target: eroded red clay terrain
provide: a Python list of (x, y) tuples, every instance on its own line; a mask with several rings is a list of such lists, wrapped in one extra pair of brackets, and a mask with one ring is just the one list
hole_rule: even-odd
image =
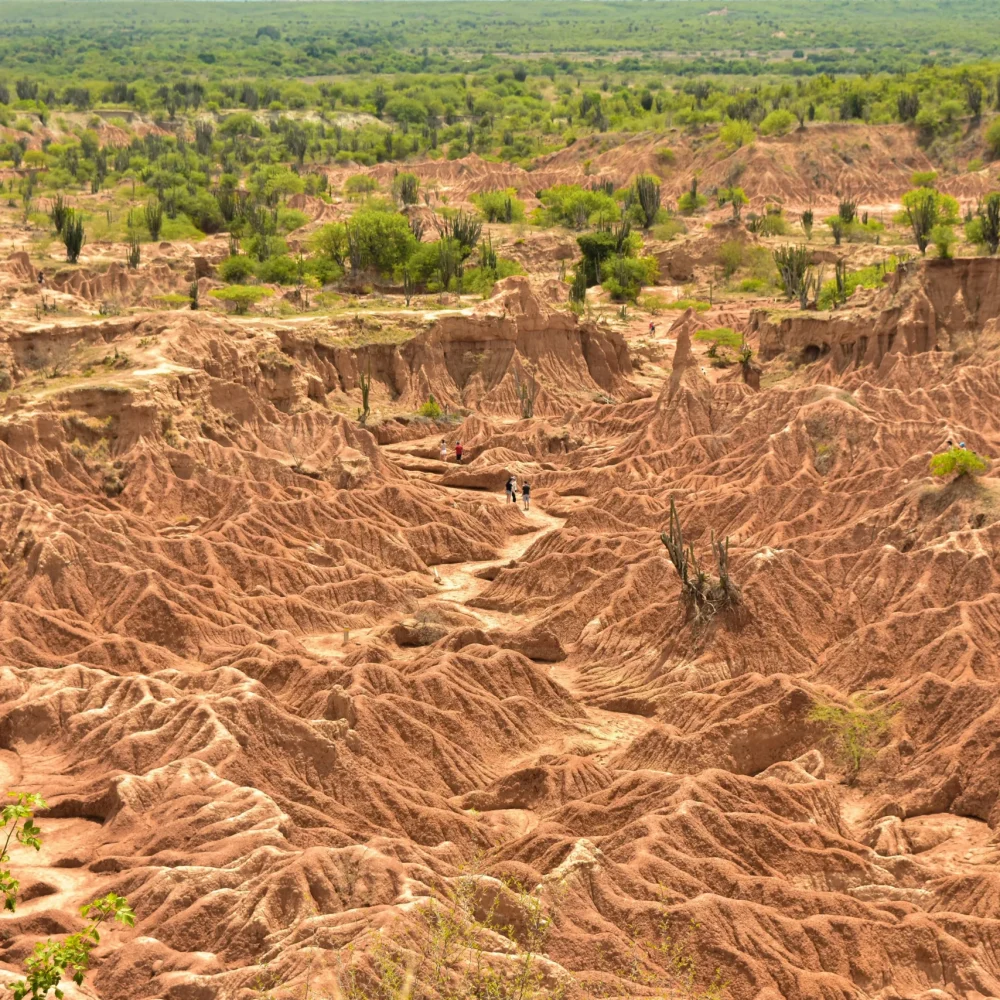
[[(340, 319), (233, 319), (207, 312), (144, 312), (101, 319), (30, 316), (38, 292), (27, 256), (1, 264), (7, 308), (0, 349), (7, 384), (0, 427), (1, 743), (5, 786), (38, 791), (48, 800), (43, 853), (14, 852), (24, 900), (2, 926), (7, 981), (39, 938), (76, 929), (79, 904), (111, 890), (129, 897), (138, 925), (107, 935), (80, 995), (125, 1000), (401, 995), (393, 974), (411, 969), (420, 996), (472, 996), (471, 954), (516, 990), (525, 955), (533, 951), (527, 997), (728, 996), (738, 1000), (931, 999), (1000, 997), (998, 686), (1000, 484), (993, 476), (933, 481), (927, 460), (954, 439), (987, 456), (1000, 455), (1000, 270), (993, 259), (912, 262), (837, 313), (776, 315), (748, 307), (673, 314), (648, 338), (644, 320), (615, 324), (572, 315), (559, 281), (507, 278), (487, 301), (425, 312), (377, 311)], [(693, 615), (661, 539), (672, 503), (702, 565), (713, 568), (711, 540), (726, 537), (739, 601), (713, 615)], [(151, 256), (138, 273), (65, 277), (51, 294), (57, 302), (100, 302), (117, 280), (138, 306), (195, 278)], [(854, 770), (815, 705), (878, 713), (888, 721)], [(724, 325), (745, 331), (760, 363), (754, 379), (710, 366), (695, 331)], [(462, 947), (435, 965), (443, 924), (433, 913), (451, 913)], [(508, 475), (532, 484), (532, 510), (503, 502)], [(533, 371), (540, 387), (532, 418), (522, 420), (517, 388)], [(359, 426), (360, 376), (370, 370), (375, 420)], [(452, 417), (436, 422), (408, 417), (432, 394)], [(558, 265), (545, 233), (521, 252)], [(361, 334), (390, 325), (399, 332), (372, 345)]]

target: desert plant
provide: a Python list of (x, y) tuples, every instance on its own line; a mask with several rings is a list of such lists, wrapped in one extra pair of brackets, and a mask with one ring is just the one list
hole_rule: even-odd
[(422, 241), (426, 227), (424, 219), (418, 216), (414, 215), (409, 217), (408, 221), (411, 232), (418, 243)]
[(510, 223), (518, 221), (523, 221), (525, 216), (524, 203), (516, 197), (515, 188), (503, 189), (472, 195), (471, 200), (477, 207), (487, 222), (494, 223)]
[(358, 412), (358, 420), (361, 425), (365, 427), (370, 411), (370, 393), (372, 382), (371, 368), (369, 359), (366, 373), (359, 373), (359, 385), (362, 395), (362, 406)]
[(842, 218), (838, 215), (826, 219), (829, 226), (834, 240), (834, 246), (840, 246), (846, 228)]
[(426, 402), (421, 405), (417, 411), (420, 416), (431, 419), (437, 419), (441, 417), (442, 410), (432, 393)]
[(91, 951), (100, 943), (99, 927), (107, 920), (116, 921), (128, 927), (134, 926), (135, 916), (124, 897), (109, 893), (81, 907), (80, 916), (91, 919), (84, 929), (68, 936), (61, 941), (48, 940), (36, 944), (33, 953), (25, 962), (27, 977), (9, 985), (15, 1000), (46, 1000), (51, 992), (59, 1000), (65, 995), (58, 985), (67, 974), (77, 986), (81, 985), (89, 965)]
[(985, 201), (979, 203), (977, 213), (980, 224), (980, 236), (982, 241), (987, 247), (991, 255), (996, 254), (1000, 244), (1000, 192), (993, 192), (988, 195)]
[(158, 240), (162, 228), (163, 218), (163, 207), (160, 201), (156, 199), (150, 199), (147, 203), (144, 210), (144, 220), (152, 241)]
[(85, 241), (85, 235), (82, 216), (71, 208), (67, 213), (60, 235), (67, 251), (67, 262), (76, 264)]
[(408, 267), (404, 266), (402, 270), (402, 283), (405, 305), (409, 307), (415, 288), (415, 283)]
[(260, 286), (232, 285), (209, 292), (211, 296), (228, 304), (238, 316), (247, 314), (251, 306), (265, 298), (273, 296), (273, 291)]
[(740, 347), (738, 357), (744, 382), (748, 381), (752, 368), (753, 350), (744, 337)]
[(887, 733), (892, 718), (899, 706), (894, 705), (868, 708), (860, 699), (853, 699), (849, 708), (821, 702), (814, 704), (807, 717), (811, 721), (819, 723), (827, 729), (836, 760), (846, 769), (849, 782), (853, 782), (866, 761), (873, 757), (882, 738)]
[(585, 262), (581, 261), (575, 268), (573, 280), (571, 284), (569, 293), (570, 301), (578, 305), (582, 305), (585, 301), (588, 284)]
[(943, 478), (955, 473), (956, 479), (966, 476), (979, 476), (987, 469), (987, 462), (973, 450), (958, 446), (954, 446), (941, 453), (935, 455), (930, 459), (929, 468), (932, 475)]
[(454, 239), (463, 247), (470, 249), (476, 246), (480, 238), (482, 230), (482, 222), (469, 213), (460, 210), (451, 215), (436, 219), (435, 223), (442, 240)]
[(956, 236), (951, 226), (939, 222), (931, 231), (930, 235), (930, 239), (936, 248), (939, 259), (951, 259), (953, 255), (953, 248), (956, 241)]
[(515, 365), (513, 371), (516, 392), (520, 407), (521, 419), (529, 419), (533, 417), (535, 404), (539, 390), (539, 385), (534, 372), (530, 370), (523, 371), (520, 365)]
[(737, 272), (744, 262), (744, 244), (739, 240), (727, 240), (720, 245), (718, 250), (717, 259), (723, 270), (723, 275), (727, 279)]
[(799, 296), (807, 275), (810, 263), (810, 251), (803, 245), (796, 246), (787, 245), (774, 249), (773, 258), (783, 284), (786, 297), (792, 299)]
[(753, 127), (750, 122), (742, 119), (730, 119), (721, 127), (719, 136), (723, 143), (731, 150), (752, 144), (756, 137)]
[(644, 228), (648, 230), (657, 220), (657, 216), (660, 210), (660, 183), (655, 177), (648, 175), (642, 175), (635, 179), (634, 188), (635, 196), (643, 217)]
[(898, 221), (910, 225), (921, 254), (925, 254), (934, 227), (941, 223), (946, 225), (956, 221), (958, 212), (957, 202), (950, 196), (942, 194), (928, 186), (921, 186), (904, 194), (902, 198), (903, 209), (897, 217)]
[(838, 207), (838, 213), (839, 217), (845, 225), (849, 225), (853, 223), (857, 217), (857, 208), (858, 204), (857, 200), (849, 196), (846, 196), (840, 200)]
[(65, 203), (62, 193), (58, 193), (52, 204), (49, 214), (50, 219), (57, 234), (61, 234), (65, 224), (68, 214), (72, 211)]
[(413, 173), (405, 172), (397, 174), (393, 181), (392, 189), (394, 195), (402, 205), (413, 205), (418, 203), (418, 196), (419, 180)]
[(8, 791), (7, 798), (16, 800), (7, 804), (0, 813), (0, 833), (6, 837), (0, 856), (0, 892), (4, 894), (5, 908), (12, 912), (16, 909), (17, 893), (19, 889), (19, 880), (14, 877), (7, 866), (10, 860), (9, 852), (12, 838), (23, 846), (32, 848), (37, 851), (41, 848), (41, 830), (34, 822), (34, 814), (37, 810), (47, 808), (45, 802), (39, 794)]
[(720, 609), (733, 606), (741, 601), (740, 590), (730, 577), (728, 560), (729, 554), (728, 537), (717, 543), (713, 535), (711, 545), (717, 568), (718, 576), (713, 578), (701, 568), (695, 555), (693, 545), (685, 546), (681, 526), (673, 498), (671, 498), (668, 532), (661, 532), (661, 539), (680, 579), (682, 597), (694, 615), (695, 621), (706, 620), (714, 616)]
[(198, 281), (196, 280), (190, 283), (188, 297), (191, 311), (195, 311), (199, 309), (199, 288)]
[(138, 235), (134, 232), (129, 232), (126, 255), (127, 266), (131, 269), (135, 269), (139, 266), (141, 258), (141, 244)]
[(812, 232), (814, 221), (814, 214), (811, 208), (803, 211), (801, 217), (801, 224), (805, 235), (807, 239), (811, 239)]
[(690, 215), (708, 203), (706, 197), (698, 193), (698, 180), (697, 176), (693, 176), (689, 190), (682, 195), (678, 200), (678, 207), (681, 212), (686, 215)]

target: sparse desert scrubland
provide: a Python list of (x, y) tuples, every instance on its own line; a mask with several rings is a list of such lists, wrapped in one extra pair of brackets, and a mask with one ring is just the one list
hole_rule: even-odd
[(726, 1000), (932, 1000), (1000, 997), (997, 619), (1000, 615), (1000, 64), (993, 6), (983, 0), (682, 3), (16, 3), (0, 8), (0, 759), (4, 789), (0, 978), (14, 997), (121, 1000), (529, 1000), (650, 997)]

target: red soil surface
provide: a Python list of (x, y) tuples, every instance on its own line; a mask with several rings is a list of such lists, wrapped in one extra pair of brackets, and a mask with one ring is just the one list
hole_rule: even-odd
[[(404, 956), (429, 954), (430, 908), (504, 917), (477, 929), (486, 963), (511, 976), (532, 943), (533, 899), (552, 917), (536, 969), (541, 989), (573, 996), (698, 996), (719, 969), (733, 1000), (919, 1000), (1000, 997), (1000, 796), (997, 630), (1000, 619), (1000, 484), (991, 476), (943, 484), (928, 477), (928, 457), (953, 438), (988, 456), (1000, 454), (999, 272), (994, 260), (907, 267), (891, 287), (842, 313), (780, 328), (761, 315), (689, 312), (654, 336), (576, 318), (524, 279), (508, 279), (486, 303), (416, 320), (412, 335), (377, 344), (329, 336), (331, 323), (160, 312), (95, 320), (8, 318), (0, 332), (0, 361), (8, 384), (0, 424), (0, 746), (6, 786), (44, 794), (44, 852), (13, 851), (24, 901), (3, 919), (0, 958), (9, 981), (36, 940), (77, 928), (76, 906), (110, 890), (126, 895), (137, 913), (136, 930), (107, 933), (80, 995), (122, 1000), (278, 997), (343, 995), (350, 968), (384, 980), (387, 940)], [(727, 536), (740, 603), (695, 621), (660, 538), (672, 504), (704, 565), (713, 539)], [(853, 695), (890, 717), (856, 776), (810, 709), (818, 702), (848, 707)], [(725, 322), (748, 330), (763, 359), (762, 390), (710, 365), (693, 331)], [(12, 308), (28, 294), (30, 267), (17, 257), (3, 266)], [(433, 423), (404, 417), (431, 393), (460, 418)], [(532, 483), (532, 510), (503, 502), (509, 474)], [(374, 375), (371, 427), (357, 424), (360, 372)], [(516, 378), (538, 380), (535, 416), (521, 419)], [(440, 461), (440, 439), (464, 441), (466, 462)], [(857, 330), (884, 333), (882, 347), (859, 350)], [(447, 995), (443, 982), (423, 977), (416, 995)], [(65, 295), (87, 298), (85, 279), (66, 279)], [(167, 290), (171, 268), (147, 278)]]

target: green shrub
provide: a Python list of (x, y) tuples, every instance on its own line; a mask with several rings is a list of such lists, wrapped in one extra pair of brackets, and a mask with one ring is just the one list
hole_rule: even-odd
[(687, 228), (682, 220), (672, 216), (667, 218), (664, 222), (658, 223), (651, 231), (654, 238), (663, 241), (668, 241), (679, 235), (687, 233)]
[(510, 276), (523, 274), (524, 270), (518, 262), (510, 259), (497, 256), (495, 267), (481, 265), (466, 269), (462, 276), (462, 288), (466, 293), (488, 295), (497, 281)]
[(722, 327), (713, 329), (698, 331), (694, 336), (695, 341), (711, 343), (723, 347), (738, 350), (743, 342), (743, 335), (728, 327)]
[(991, 123), (986, 130), (985, 135), (985, 141), (989, 150), (994, 157), (1000, 156), (1000, 117), (996, 117)]
[(346, 179), (344, 186), (345, 193), (349, 196), (361, 196), (369, 194), (378, 188), (377, 180), (369, 175), (365, 174), (354, 174)]
[(256, 266), (256, 274), (260, 281), (283, 285), (292, 285), (300, 283), (305, 275), (304, 262), (300, 262), (287, 254), (280, 254), (270, 257)]
[(883, 286), (885, 276), (896, 271), (902, 259), (893, 254), (885, 262), (869, 266), (849, 273), (845, 276), (842, 291), (838, 288), (836, 280), (825, 281), (820, 291), (817, 302), (817, 307), (822, 310), (830, 310), (841, 297), (845, 300), (851, 296), (857, 287), (876, 288)]
[(868, 708), (858, 700), (848, 708), (835, 705), (818, 703), (814, 705), (808, 716), (809, 721), (818, 722), (827, 728), (836, 761), (847, 770), (849, 780), (853, 781), (866, 761), (875, 755), (876, 749), (888, 732), (891, 720), (898, 707), (894, 705), (878, 708)]
[(979, 476), (987, 469), (987, 462), (976, 453), (970, 449), (954, 446), (943, 452), (933, 456), (930, 461), (929, 468), (932, 475), (943, 478), (955, 473), (957, 478), (965, 476)]
[(631, 257), (616, 255), (603, 261), (601, 266), (602, 286), (613, 301), (635, 301), (643, 285), (653, 284), (659, 272), (659, 265), (654, 257)]
[(221, 289), (212, 290), (210, 294), (213, 298), (225, 302), (237, 315), (244, 315), (249, 311), (250, 307), (265, 298), (273, 296), (272, 290), (258, 286), (236, 285), (231, 285)]
[(718, 251), (718, 261), (723, 270), (724, 277), (728, 279), (742, 266), (744, 258), (744, 244), (739, 240), (728, 240), (721, 244)]
[(479, 210), (486, 222), (501, 223), (522, 222), (525, 218), (525, 209), (523, 201), (516, 197), (516, 191), (513, 187), (505, 190), (496, 190), (472, 195), (470, 200)]
[(778, 109), (769, 113), (759, 125), (760, 135), (769, 136), (786, 134), (797, 122), (796, 116), (790, 111), (786, 109)]
[(932, 230), (930, 234), (930, 239), (937, 251), (939, 259), (951, 259), (953, 255), (953, 247), (956, 241), (956, 236), (951, 226), (939, 223)]
[(228, 257), (218, 265), (218, 274), (220, 279), (228, 284), (242, 284), (255, 275), (255, 262), (247, 255), (240, 254)]
[(431, 419), (439, 419), (442, 414), (442, 410), (432, 394), (428, 400), (419, 407), (418, 414), (423, 417)]
[(741, 147), (751, 145), (756, 138), (756, 134), (751, 124), (747, 121), (740, 119), (735, 120), (730, 119), (721, 127), (719, 135), (721, 140), (731, 151)]
[(619, 219), (619, 206), (613, 197), (602, 191), (585, 190), (578, 185), (558, 185), (541, 192), (540, 200), (543, 206), (536, 212), (536, 220), (543, 225), (564, 225), (570, 228), (580, 229), (589, 224), (595, 224), (600, 221), (608, 223)]
[(405, 262), (418, 244), (405, 216), (391, 211), (384, 211), (377, 207), (367, 207), (361, 209), (353, 215), (346, 227), (347, 255), (353, 271), (358, 272), (373, 270), (383, 274), (390, 273), (398, 266)]
[(286, 234), (305, 225), (309, 222), (309, 218), (305, 213), (300, 210), (286, 207), (279, 207), (277, 215), (277, 223), (279, 231)]

